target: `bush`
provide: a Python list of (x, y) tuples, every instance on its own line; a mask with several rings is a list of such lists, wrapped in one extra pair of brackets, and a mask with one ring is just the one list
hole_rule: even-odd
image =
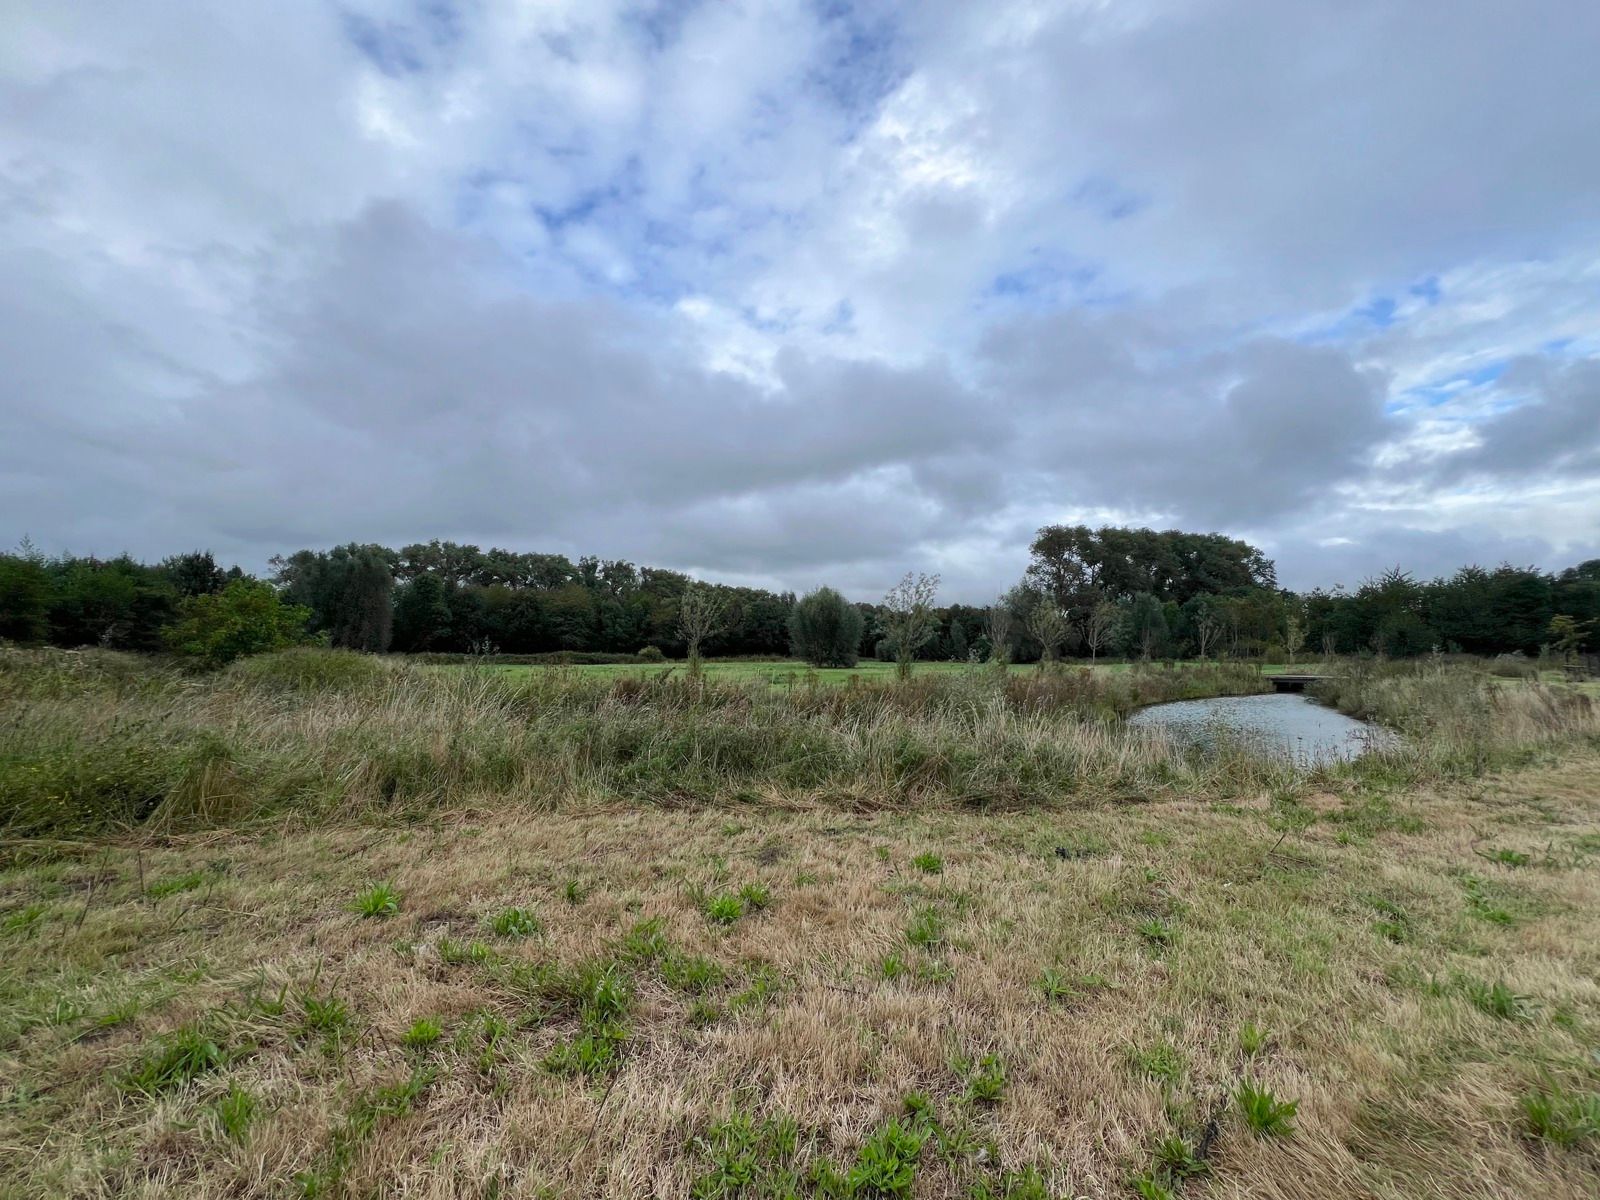
[(648, 663), (660, 663), (665, 661), (666, 656), (659, 646), (647, 645), (637, 652), (638, 661)]
[(816, 667), (855, 667), (864, 619), (860, 611), (835, 590), (823, 586), (801, 598), (791, 610), (788, 624), (793, 654)]
[(289, 647), (303, 640), (310, 610), (283, 602), (274, 588), (263, 582), (236, 578), (222, 592), (191, 596), (181, 601), (178, 623), (166, 631), (167, 644), (174, 652), (214, 667), (222, 666), (239, 658)]

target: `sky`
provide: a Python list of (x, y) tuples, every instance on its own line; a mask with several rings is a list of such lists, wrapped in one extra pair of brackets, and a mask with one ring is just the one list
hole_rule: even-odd
[(1591, 0), (923, 0), (914, 3), (363, 0), (222, 4), (209, 0), (0, 1), (0, 544), (151, 559), (198, 547), (258, 571), (274, 553), (347, 542), (454, 541), (636, 561), (729, 582), (877, 597), (907, 569), (941, 573), (946, 601), (982, 602), (1018, 579), (1035, 529), (1051, 522), (1225, 531), (1265, 548), (1293, 588), (1349, 584), (1397, 564), (1426, 579), (1468, 563), (1562, 566), (1600, 555), (1600, 8)]

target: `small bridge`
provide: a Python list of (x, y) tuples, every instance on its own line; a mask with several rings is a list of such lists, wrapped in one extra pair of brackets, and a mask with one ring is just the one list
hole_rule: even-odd
[(1267, 676), (1273, 684), (1275, 691), (1280, 693), (1303, 692), (1308, 685), (1331, 677), (1317, 674), (1283, 673)]

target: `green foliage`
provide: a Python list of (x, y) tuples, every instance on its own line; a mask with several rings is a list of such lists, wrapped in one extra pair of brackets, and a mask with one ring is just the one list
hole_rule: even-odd
[(804, 596), (794, 604), (788, 619), (791, 653), (816, 667), (853, 667), (857, 665), (863, 622), (861, 611), (832, 588), (822, 587)]
[(258, 1110), (259, 1103), (253, 1094), (236, 1083), (231, 1083), (227, 1092), (216, 1101), (215, 1109), (219, 1125), (227, 1136), (236, 1141), (243, 1141)]
[(996, 1179), (980, 1179), (974, 1182), (968, 1193), (969, 1200), (1057, 1200), (1057, 1194), (1049, 1190), (1044, 1177), (1036, 1167), (1029, 1165), (1015, 1171), (1005, 1171)]
[(1493, 924), (1510, 926), (1516, 922), (1515, 916), (1500, 902), (1493, 887), (1484, 880), (1474, 876), (1468, 876), (1462, 881), (1468, 908), (1477, 918)]
[(402, 1035), (402, 1044), (405, 1048), (415, 1050), (424, 1049), (437, 1043), (443, 1036), (443, 1026), (437, 1019), (425, 1017), (417, 1019)]
[(1161, 1139), (1156, 1145), (1153, 1152), (1154, 1170), (1163, 1178), (1174, 1181), (1179, 1181), (1205, 1173), (1207, 1169), (1205, 1162), (1196, 1156), (1195, 1149), (1188, 1140), (1177, 1134), (1172, 1134)]
[(1520, 1103), (1524, 1123), (1531, 1136), (1568, 1149), (1593, 1140), (1600, 1140), (1600, 1093), (1578, 1094), (1559, 1087), (1550, 1087), (1524, 1096)]
[(1055, 1002), (1071, 998), (1076, 994), (1066, 975), (1056, 968), (1046, 968), (1035, 982), (1048, 1001)]
[(351, 544), (325, 552), (306, 550), (274, 559), (275, 577), (290, 602), (310, 609), (312, 630), (327, 634), (333, 647), (380, 653), (389, 648), (393, 632), (393, 597), (398, 555), (383, 546)]
[(303, 1032), (318, 1034), (331, 1041), (339, 1039), (349, 1028), (351, 1021), (350, 1011), (345, 1001), (333, 996), (320, 996), (313, 993), (306, 993), (301, 997), (302, 1013), (301, 1028)]
[(577, 1004), (580, 1028), (577, 1035), (558, 1043), (545, 1058), (544, 1065), (551, 1073), (592, 1076), (608, 1072), (619, 1060), (628, 1034), (624, 1023), (632, 1003), (632, 988), (616, 963), (597, 962), (586, 965), (576, 973), (571, 990)]
[[(979, 1104), (997, 1104), (1004, 1098), (1007, 1082), (1004, 1064), (997, 1055), (989, 1054), (979, 1059), (976, 1065), (958, 1073), (966, 1074), (965, 1100)], [(957, 1066), (967, 1066), (958, 1062)]]
[(1159, 949), (1169, 946), (1175, 938), (1174, 931), (1168, 922), (1160, 918), (1152, 917), (1141, 922), (1136, 928), (1136, 932), (1151, 946)]
[(730, 925), (739, 919), (745, 913), (745, 903), (738, 894), (724, 893), (706, 899), (704, 910), (707, 919), (716, 924)]
[(133, 1068), (122, 1077), (121, 1086), (128, 1091), (153, 1096), (177, 1087), (201, 1075), (225, 1067), (228, 1056), (213, 1038), (199, 1028), (190, 1026), (178, 1030), (164, 1039)]
[(496, 914), (492, 920), (491, 927), (496, 934), (503, 937), (528, 937), (540, 933), (542, 926), (537, 917), (531, 910), (519, 907), (509, 907)]
[(879, 1128), (861, 1147), (855, 1163), (845, 1177), (850, 1197), (892, 1198), (910, 1196), (915, 1181), (920, 1154), (930, 1132), (919, 1124), (903, 1124), (897, 1117)]
[(419, 652), (450, 644), (452, 632), (451, 585), (437, 574), (425, 573), (395, 588), (393, 604), (393, 648), (405, 652)]
[(712, 960), (702, 957), (672, 953), (664, 958), (661, 965), (662, 981), (677, 990), (693, 994), (704, 994), (724, 982), (727, 974), (722, 967)]
[(353, 911), (364, 917), (387, 917), (397, 914), (400, 908), (400, 894), (387, 882), (374, 884), (357, 896), (353, 904)]
[(435, 1078), (433, 1070), (417, 1067), (405, 1081), (379, 1087), (358, 1098), (334, 1133), (328, 1148), (316, 1166), (295, 1176), (294, 1181), (308, 1200), (315, 1200), (340, 1193), (344, 1175), (355, 1152), (377, 1129), (384, 1121), (407, 1115)]
[(907, 940), (914, 946), (924, 949), (931, 950), (942, 944), (945, 936), (945, 924), (937, 910), (930, 906), (920, 910), (906, 929)]
[(1247, 1058), (1254, 1058), (1265, 1048), (1271, 1038), (1269, 1031), (1253, 1022), (1247, 1022), (1240, 1028), (1238, 1037), (1240, 1049)]
[(1531, 1008), (1531, 998), (1514, 992), (1502, 981), (1487, 984), (1478, 980), (1469, 980), (1465, 985), (1465, 992), (1471, 1003), (1482, 1012), (1504, 1020), (1522, 1021), (1529, 1019)]
[(0, 641), (11, 641), (27, 645), (44, 642), (50, 633), (49, 618), (51, 596), (51, 579), (42, 559), (32, 554), (10, 555), (0, 555)]
[(217, 668), (242, 657), (283, 649), (303, 640), (310, 613), (305, 607), (284, 603), (275, 589), (266, 583), (236, 578), (219, 593), (192, 595), (180, 602), (178, 622), (165, 632), (168, 647), (175, 653)]
[(199, 887), (205, 882), (206, 874), (203, 870), (193, 870), (179, 875), (171, 876), (151, 881), (146, 890), (146, 894), (152, 898), (161, 898), (193, 890)]
[(694, 1140), (695, 1147), (708, 1162), (707, 1168), (691, 1185), (690, 1196), (698, 1200), (732, 1200), (736, 1198), (764, 1197), (773, 1200), (798, 1194), (800, 1180), (792, 1167), (800, 1142), (798, 1126), (792, 1118), (782, 1114), (757, 1123), (749, 1114), (737, 1113), (711, 1126), (705, 1135)]
[(1492, 863), (1513, 868), (1527, 867), (1533, 860), (1531, 855), (1527, 853), (1508, 848), (1492, 848), (1484, 851), (1477, 851), (1479, 856)]
[(1247, 1079), (1241, 1082), (1235, 1093), (1235, 1101), (1249, 1129), (1258, 1136), (1288, 1136), (1294, 1131), (1293, 1121), (1299, 1102), (1291, 1100), (1280, 1100), (1269, 1090)]
[(1131, 1047), (1128, 1052), (1129, 1061), (1134, 1070), (1169, 1087), (1175, 1087), (1181, 1082), (1185, 1066), (1183, 1054), (1169, 1042), (1161, 1041), (1147, 1047)]
[(911, 860), (912, 865), (920, 871), (927, 874), (942, 874), (944, 864), (942, 857), (934, 853), (926, 852), (915, 855)]

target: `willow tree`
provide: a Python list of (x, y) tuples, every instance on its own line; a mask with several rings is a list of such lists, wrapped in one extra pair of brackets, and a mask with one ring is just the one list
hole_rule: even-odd
[(938, 625), (933, 603), (939, 584), (939, 575), (916, 574), (908, 572), (900, 582), (886, 594), (883, 603), (884, 613), (882, 621), (886, 635), (893, 645), (897, 664), (897, 675), (902, 680), (909, 679), (916, 653), (933, 635)]
[(678, 624), (678, 634), (686, 643), (688, 659), (688, 674), (697, 679), (701, 673), (702, 663), (700, 649), (703, 642), (721, 631), (726, 623), (727, 603), (725, 598), (710, 587), (699, 583), (692, 583), (685, 589), (680, 604)]
[(864, 621), (861, 611), (832, 588), (821, 587), (801, 598), (792, 607), (788, 621), (792, 654), (817, 667), (856, 667), (859, 655), (859, 647)]

